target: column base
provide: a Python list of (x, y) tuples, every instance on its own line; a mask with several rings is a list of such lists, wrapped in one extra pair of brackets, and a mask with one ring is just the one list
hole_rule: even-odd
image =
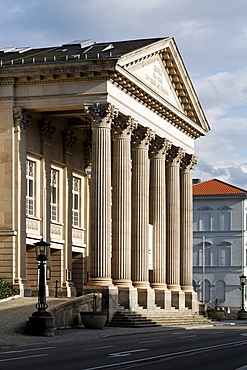
[(62, 292), (62, 296), (67, 297), (76, 297), (76, 288), (74, 286), (73, 282), (67, 282), (63, 283), (61, 290)]
[(154, 311), (155, 309), (155, 292), (153, 289), (149, 288), (139, 288), (137, 289), (138, 293), (138, 305), (149, 311)]
[(155, 293), (155, 304), (159, 307), (163, 309), (170, 310), (171, 308), (171, 293), (167, 288), (165, 284), (165, 287), (161, 287), (157, 284), (151, 284), (151, 287), (154, 289)]
[(137, 289), (132, 286), (133, 287), (118, 287), (118, 303), (128, 309), (132, 310), (136, 310), (138, 307), (138, 294)]
[(31, 335), (40, 336), (50, 337), (54, 336), (55, 328), (55, 318), (48, 312), (34, 312), (29, 318), (26, 323), (26, 328), (27, 334)]
[(168, 285), (168, 288), (171, 292), (171, 306), (176, 308), (177, 309), (181, 310), (185, 310), (185, 294), (181, 289), (179, 285)]
[(14, 282), (14, 288), (18, 294), (22, 297), (31, 297), (32, 295), (32, 291), (27, 279), (21, 278), (16, 278)]
[(111, 278), (109, 277), (95, 277), (93, 278), (91, 277), (87, 286), (92, 286), (96, 288), (99, 287), (112, 287), (114, 286)]
[(185, 306), (192, 310), (194, 312), (199, 312), (199, 305), (197, 293), (192, 290), (193, 291), (184, 291), (183, 287), (182, 286), (182, 290), (183, 290), (185, 294)]

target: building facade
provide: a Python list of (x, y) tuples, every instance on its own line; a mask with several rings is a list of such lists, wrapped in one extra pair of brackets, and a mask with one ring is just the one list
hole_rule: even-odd
[(47, 281), (47, 292), (51, 297), (57, 287), (59, 295), (74, 296), (95, 288), (103, 290), (108, 302), (120, 303), (132, 309), (138, 305), (152, 309), (155, 303), (168, 310), (171, 306), (183, 309), (187, 306), (196, 308), (196, 300), (192, 285), (192, 196), (191, 173), (196, 160), (194, 156), (194, 140), (206, 134), (209, 127), (173, 38), (157, 38), (108, 43), (95, 43), (91, 40), (77, 41), (57, 47), (38, 49), (0, 49), (0, 125), (1, 131), (0, 162), (2, 196), (0, 202), (0, 274), (14, 281), (16, 289), (23, 295), (36, 294), (38, 277), (33, 244), (42, 238), (51, 244), (49, 260), (47, 264), (51, 279)]
[(246, 256), (247, 242), (246, 221), (247, 199), (247, 191), (221, 181), (216, 179), (213, 179), (193, 185), (194, 223), (193, 252), (194, 256), (193, 263), (193, 284), (198, 294), (198, 299), (207, 304), (214, 304), (216, 298), (219, 306), (239, 308), (241, 307), (240, 275), (246, 275)]

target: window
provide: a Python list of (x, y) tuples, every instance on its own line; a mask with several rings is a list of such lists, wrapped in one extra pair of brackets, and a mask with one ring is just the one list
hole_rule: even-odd
[(210, 213), (202, 212), (200, 213), (199, 230), (202, 231), (210, 231), (211, 227), (210, 226)]
[(223, 230), (225, 231), (230, 230), (230, 212), (228, 211), (223, 211), (225, 212), (220, 212), (219, 217), (219, 230)]
[(219, 262), (220, 262), (220, 266), (230, 266), (231, 264), (231, 247), (221, 247), (219, 251), (220, 252), (220, 256), (218, 257), (220, 257)]
[(72, 225), (75, 226), (79, 227), (81, 224), (81, 206), (80, 208), (81, 202), (81, 179), (77, 177), (73, 177), (72, 180)]
[(30, 216), (34, 216), (35, 214), (35, 162), (28, 159), (26, 162), (26, 215)]
[(59, 222), (59, 171), (55, 169), (51, 169), (51, 185), (50, 183), (51, 189), (51, 221)]
[(225, 300), (225, 282), (220, 280), (216, 282), (215, 290), (216, 300), (217, 298), (220, 302), (224, 302)]

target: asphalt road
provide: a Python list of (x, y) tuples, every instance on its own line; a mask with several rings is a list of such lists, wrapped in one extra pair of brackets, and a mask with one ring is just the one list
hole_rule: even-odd
[(235, 370), (247, 365), (247, 326), (236, 325), (230, 327), (224, 326), (205, 329), (180, 330), (128, 335), (82, 341), (31, 345), (23, 347), (6, 347), (0, 349), (0, 370), (20, 370), (24, 369), (33, 370), (95, 370), (108, 369), (121, 370), (126, 369), (155, 370), (185, 369), (194, 370)]

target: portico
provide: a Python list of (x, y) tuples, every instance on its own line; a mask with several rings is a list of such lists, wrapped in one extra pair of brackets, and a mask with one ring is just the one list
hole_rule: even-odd
[[(6, 138), (0, 154), (4, 157), (3, 149), (9, 139), (14, 149), (1, 167), (13, 161), (14, 165), (8, 178), (9, 198), (13, 204), (13, 213), (3, 200), (1, 212), (3, 217), (9, 208), (10, 218), (5, 217), (5, 224), (0, 232), (0, 248), (14, 258), (14, 269), (8, 259), (0, 260), (0, 273), (6, 269), (20, 291), (33, 292), (35, 288), (31, 258), (32, 244), (42, 236), (51, 244), (51, 269), (56, 275), (47, 284), (50, 295), (54, 294), (55, 281), (59, 279), (59, 293), (71, 297), (79, 292), (97, 289), (105, 293), (109, 310), (114, 310), (118, 303), (133, 310), (140, 306), (152, 311), (158, 306), (166, 310), (190, 308), (197, 311), (197, 299), (192, 287), (192, 172), (196, 159), (194, 155), (194, 140), (206, 134), (209, 128), (173, 38), (119, 42), (108, 47), (104, 44), (63, 45), (63, 49), (59, 48), (48, 64), (46, 50), (38, 54), (40, 59), (29, 61), (29, 52), (23, 54), (22, 61), (13, 63), (7, 58), (0, 68), (3, 88), (0, 98), (0, 123)], [(28, 157), (34, 170), (29, 173), (27, 183), (25, 162)], [(27, 198), (29, 202), (29, 214), (24, 213)], [(32, 184), (35, 196), (27, 191)], [(80, 52), (77, 60), (73, 48)], [(10, 192), (17, 187), (16, 197)], [(13, 96), (8, 88), (12, 83)], [(16, 252), (12, 255), (13, 244)]]

